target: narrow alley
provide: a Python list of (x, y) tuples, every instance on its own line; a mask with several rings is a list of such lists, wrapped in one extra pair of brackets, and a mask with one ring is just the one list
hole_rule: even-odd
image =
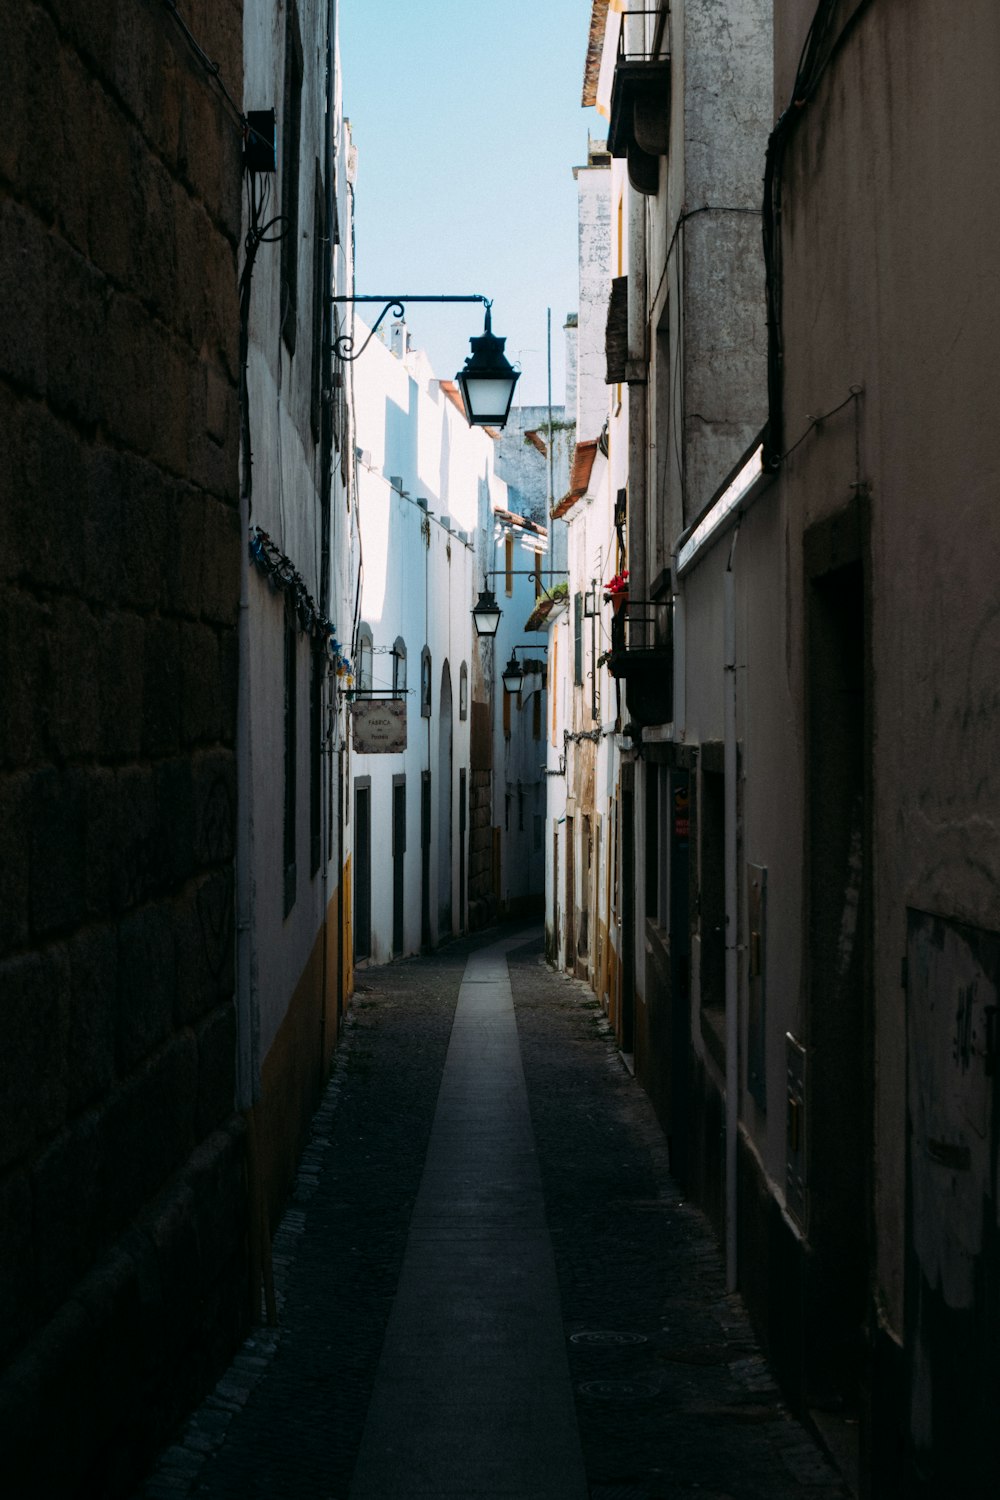
[(737, 1297), (726, 1295), (720, 1255), (700, 1213), (682, 1201), (667, 1169), (667, 1147), (647, 1097), (630, 1076), (589, 987), (545, 966), (540, 930), (493, 931), (432, 956), (360, 971), (348, 1025), (274, 1249), (278, 1328), (256, 1328), (224, 1378), (159, 1460), (135, 1500), (286, 1498), (290, 1500), (390, 1500), (394, 1497), (521, 1497), (526, 1500), (656, 1500), (695, 1494), (702, 1500), (831, 1500), (849, 1493), (814, 1441), (784, 1408)]

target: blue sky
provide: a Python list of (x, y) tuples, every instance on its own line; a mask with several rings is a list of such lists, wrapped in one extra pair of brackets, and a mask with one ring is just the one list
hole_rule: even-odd
[[(587, 0), (339, 0), (344, 103), (359, 154), (356, 205), (357, 292), (362, 293), (480, 293), (493, 299), (493, 331), (507, 338), (506, 354), (524, 370), (515, 400), (524, 405), (546, 400), (546, 308), (552, 306), (553, 402), (560, 405), (564, 392), (563, 323), (577, 303), (576, 187), (571, 168), (585, 161), (588, 131), (604, 134), (595, 111), (580, 106), (591, 5)], [(468, 338), (482, 331), (482, 310), (475, 306), (409, 308), (406, 317), (415, 344), (427, 350), (438, 377), (452, 378), (469, 352)]]

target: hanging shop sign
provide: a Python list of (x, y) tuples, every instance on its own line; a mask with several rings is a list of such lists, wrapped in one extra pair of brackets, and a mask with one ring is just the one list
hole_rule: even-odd
[(406, 698), (384, 698), (370, 700), (362, 699), (354, 701), (351, 706), (354, 751), (359, 754), (395, 753), (405, 751), (407, 744)]

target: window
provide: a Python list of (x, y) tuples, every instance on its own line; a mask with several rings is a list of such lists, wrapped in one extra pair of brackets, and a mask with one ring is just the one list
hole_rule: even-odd
[(357, 653), (357, 669), (356, 686), (359, 694), (370, 694), (373, 686), (373, 640), (371, 631), (367, 624), (362, 623), (359, 629)]
[(510, 739), (511, 735), (511, 703), (513, 695), (509, 693), (505, 690), (501, 688), (503, 701), (502, 717), (504, 738)]
[(541, 738), (542, 728), (542, 695), (540, 690), (536, 690), (532, 698), (532, 738), (537, 741)]
[(577, 592), (574, 596), (573, 623), (574, 633), (574, 684), (580, 686), (583, 682), (583, 596), (581, 592)]
[(300, 143), (302, 83), (304, 74), (302, 46), (295, 0), (289, 0), (286, 23), (284, 87), (283, 141), (280, 145), (282, 235), (280, 263), (282, 336), (290, 354), (295, 352), (298, 287)]
[(405, 643), (401, 637), (397, 637), (392, 649), (392, 687), (394, 696), (401, 697), (405, 695), (407, 686), (407, 657)]
[(462, 662), (460, 667), (459, 688), (459, 720), (465, 720), (468, 715), (468, 672), (466, 663)]
[(421, 716), (430, 717), (432, 709), (432, 697), (431, 676), (432, 664), (429, 650), (425, 645), (421, 654)]
[(504, 537), (505, 549), (505, 559), (504, 563), (505, 579), (505, 591), (508, 598), (513, 592), (513, 571), (514, 549), (514, 539), (512, 534), (508, 533)]
[(297, 738), (296, 731), (297, 705), (297, 628), (294, 609), (287, 594), (285, 600), (284, 646), (284, 767), (283, 846), (283, 913), (286, 918), (295, 904), (296, 894)]

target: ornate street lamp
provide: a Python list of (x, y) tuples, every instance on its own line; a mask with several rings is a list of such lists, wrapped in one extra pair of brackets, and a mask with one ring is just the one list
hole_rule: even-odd
[[(541, 577), (541, 564), (538, 569), (522, 570), (493, 569), (486, 572), (484, 579), (484, 589), (480, 593), (476, 606), (471, 611), (477, 635), (484, 636), (495, 636), (502, 612), (492, 591), (486, 586), (489, 577), (498, 576), (502, 573), (507, 578), (524, 576), (536, 581)], [(566, 570), (558, 570), (546, 569), (551, 580), (554, 571), (566, 577)]]
[(491, 325), (491, 304), (486, 302), (484, 335), (470, 339), (472, 353), (467, 357), (464, 367), (456, 376), (469, 424), (501, 428), (505, 426), (519, 374), (504, 356), (505, 339), (493, 335)]
[(493, 592), (484, 586), (472, 611), (472, 617), (477, 636), (494, 637), (497, 631), (502, 613)]
[(384, 303), (362, 347), (355, 352), (353, 336), (343, 333), (333, 342), (333, 357), (343, 362), (354, 362), (365, 350), (389, 312), (399, 319), (405, 316), (405, 303), (445, 303), (480, 302), (486, 307), (484, 335), (470, 338), (472, 350), (457, 378), (468, 424), (501, 428), (506, 424), (519, 373), (507, 360), (503, 352), (505, 339), (493, 335), (491, 327), (491, 300), (481, 295), (405, 295), (396, 297), (381, 295), (340, 295), (332, 297), (334, 303)]
[[(548, 647), (540, 642), (513, 646), (511, 657), (501, 676), (502, 683), (505, 691), (512, 695), (520, 692), (523, 684), (524, 670), (516, 657), (517, 650), (537, 652), (546, 652)], [(533, 667), (538, 665), (537, 661)]]
[(512, 651), (511, 657), (502, 674), (502, 681), (505, 692), (512, 695), (519, 693), (523, 679), (523, 670)]

